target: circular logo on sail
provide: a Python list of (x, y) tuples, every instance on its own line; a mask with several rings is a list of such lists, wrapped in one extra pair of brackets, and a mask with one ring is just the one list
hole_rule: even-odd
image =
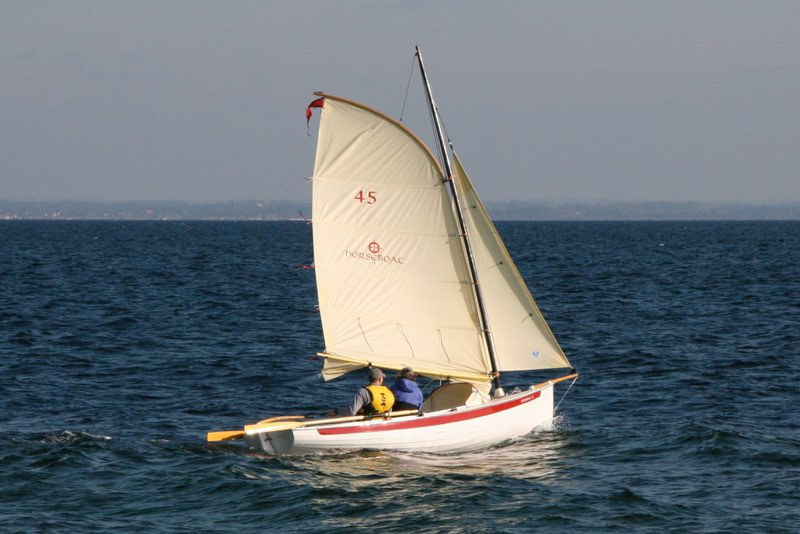
[(358, 251), (345, 249), (345, 256), (349, 259), (365, 260), (374, 263), (403, 265), (405, 261), (405, 258), (401, 256), (386, 255), (386, 253), (381, 253), (382, 249), (381, 245), (375, 241), (373, 241), (367, 244), (367, 251)]

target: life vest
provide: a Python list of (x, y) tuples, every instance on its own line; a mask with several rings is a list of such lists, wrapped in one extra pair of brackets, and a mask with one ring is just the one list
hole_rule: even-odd
[(381, 385), (369, 385), (364, 388), (368, 391), (370, 398), (370, 403), (363, 407), (363, 411), (365, 415), (384, 413), (388, 412), (392, 407), (395, 401), (394, 395), (388, 387)]

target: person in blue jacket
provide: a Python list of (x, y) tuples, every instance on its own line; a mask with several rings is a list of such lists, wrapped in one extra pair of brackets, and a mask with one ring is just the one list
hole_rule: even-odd
[(400, 410), (421, 409), (423, 401), (423, 394), (416, 381), (416, 374), (411, 367), (404, 367), (398, 374), (394, 383), (390, 388), (395, 397), (395, 402), (392, 409), (396, 411)]

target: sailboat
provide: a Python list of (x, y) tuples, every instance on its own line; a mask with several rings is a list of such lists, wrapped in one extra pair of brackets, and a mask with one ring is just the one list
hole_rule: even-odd
[[(451, 145), (447, 144), (420, 50), (416, 54), (438, 145), (438, 156), (404, 124), (353, 100), (319, 92), (307, 110), (307, 119), (317, 107), (321, 110), (312, 186), (312, 220), (315, 271), (325, 349), (317, 355), (324, 361), (322, 375), (327, 380), (371, 367), (396, 371), (411, 366), (417, 374), (443, 383), (425, 400), (421, 409), (377, 415), (304, 420), (299, 416), (281, 416), (245, 426), (243, 430), (210, 432), (209, 441), (243, 438), (249, 447), (271, 454), (303, 453), (339, 449), (400, 450), (448, 453), (485, 448), (553, 425), (555, 384), (579, 377), (549, 328)], [(500, 377), (507, 372), (565, 369), (560, 376), (506, 393)]]

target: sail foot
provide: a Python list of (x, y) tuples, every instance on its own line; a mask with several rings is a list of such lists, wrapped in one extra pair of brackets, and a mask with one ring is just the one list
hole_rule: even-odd
[[(318, 356), (324, 358), (323, 377), (327, 382), (345, 374), (372, 366), (390, 370), (400, 370), (409, 364), (381, 356), (369, 359), (352, 358), (328, 353), (318, 353)], [(418, 375), (444, 381), (446, 380), (466, 382), (477, 384), (484, 384), (489, 383), (492, 377), (487, 374), (472, 373), (430, 368), (414, 364), (414, 371)]]

